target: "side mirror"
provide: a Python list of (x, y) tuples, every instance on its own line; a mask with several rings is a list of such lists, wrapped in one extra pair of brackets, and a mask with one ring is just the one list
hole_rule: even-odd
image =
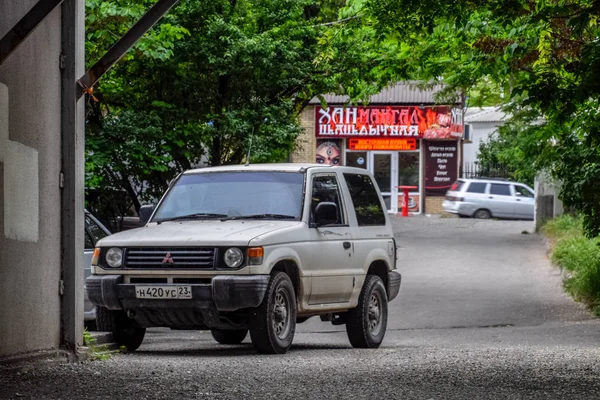
[(316, 207), (314, 213), (314, 222), (316, 227), (338, 223), (338, 212), (337, 205), (332, 202), (320, 202)]
[(141, 206), (139, 211), (140, 221), (140, 226), (145, 226), (148, 222), (155, 209), (155, 205), (144, 205), (142, 206)]

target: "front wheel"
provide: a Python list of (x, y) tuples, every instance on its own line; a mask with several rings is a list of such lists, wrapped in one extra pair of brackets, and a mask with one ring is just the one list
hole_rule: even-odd
[(354, 348), (378, 348), (383, 340), (387, 326), (388, 312), (388, 307), (387, 296), (383, 282), (377, 275), (368, 275), (363, 285), (357, 307), (349, 311), (347, 317), (346, 329), (349, 340), (351, 344)]
[(226, 330), (212, 329), (211, 332), (213, 337), (218, 343), (222, 344), (233, 345), (242, 343), (247, 335), (248, 331), (247, 329), (235, 330)]
[(250, 312), (249, 321), (249, 329), (252, 342), (258, 352), (269, 354), (284, 354), (291, 346), (295, 332), (297, 308), (294, 287), (288, 275), (282, 272), (275, 272), (271, 278), (261, 305)]
[(113, 334), (115, 342), (125, 347), (127, 351), (134, 351), (138, 349), (142, 343), (144, 338), (146, 329), (136, 325), (135, 321), (128, 318), (125, 312), (109, 310), (105, 307), (97, 306), (96, 313), (96, 323), (99, 331), (110, 332)]

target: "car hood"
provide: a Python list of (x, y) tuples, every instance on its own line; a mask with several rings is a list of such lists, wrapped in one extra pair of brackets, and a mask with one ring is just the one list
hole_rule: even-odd
[(282, 229), (289, 228), (303, 223), (299, 221), (270, 221), (236, 220), (230, 221), (206, 220), (204, 221), (182, 221), (164, 222), (160, 224), (152, 223), (147, 226), (114, 234), (105, 238), (98, 242), (98, 247), (114, 247), (151, 246), (163, 247), (174, 246), (194, 246), (215, 245), (224, 246), (231, 245), (244, 246), (258, 236)]

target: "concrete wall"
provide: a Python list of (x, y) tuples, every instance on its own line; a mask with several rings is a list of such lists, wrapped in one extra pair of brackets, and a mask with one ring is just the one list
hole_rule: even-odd
[(561, 184), (555, 180), (547, 173), (542, 172), (536, 176), (535, 180), (534, 189), (536, 193), (534, 218), (535, 222), (536, 231), (540, 229), (543, 224), (548, 220), (564, 214), (564, 208), (562, 203), (558, 196)]
[[(57, 348), (60, 343), (60, 308), (59, 285), (61, 270), (61, 196), (59, 186), (61, 159), (61, 90), (59, 59), (61, 48), (61, 10), (58, 6), (0, 67), (0, 356), (37, 350)], [(1, 0), (0, 5), (0, 38), (35, 4), (37, 0)]]

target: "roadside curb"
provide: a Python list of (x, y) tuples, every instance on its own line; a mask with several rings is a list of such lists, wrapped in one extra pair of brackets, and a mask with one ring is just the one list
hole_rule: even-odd
[(0, 358), (0, 370), (28, 370), (63, 364), (76, 362), (80, 361), (80, 353), (74, 354), (66, 350), (58, 349), (51, 350), (47, 350), (23, 353), (22, 353)]

